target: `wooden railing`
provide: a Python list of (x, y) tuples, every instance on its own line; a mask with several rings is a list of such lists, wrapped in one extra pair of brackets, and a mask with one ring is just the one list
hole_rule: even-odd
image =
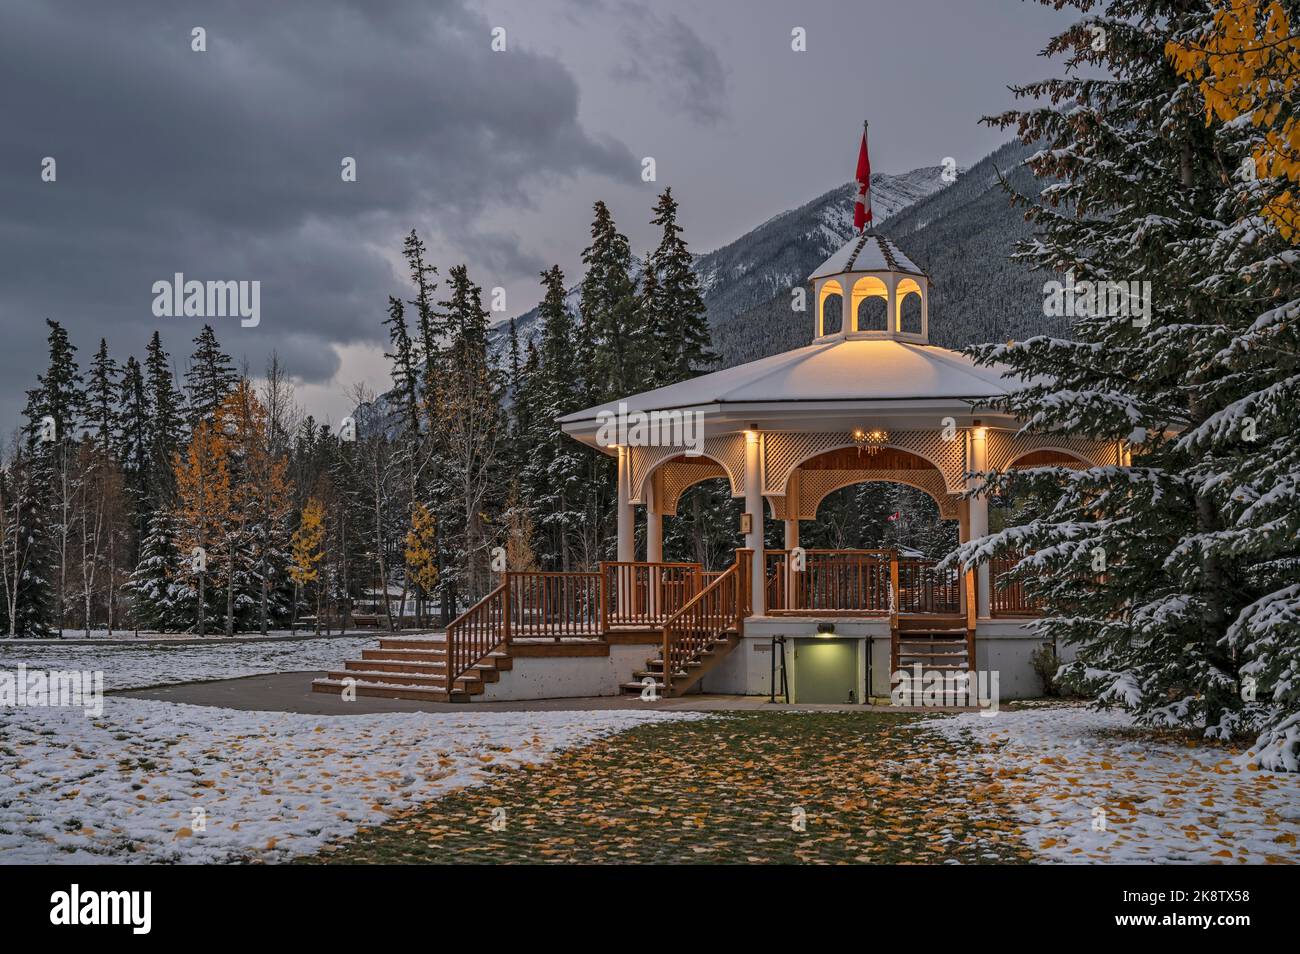
[(789, 601), (789, 585), (787, 571), (789, 552), (785, 550), (765, 550), (766, 567), (765, 578), (765, 607), (768, 612), (785, 610)]
[(1017, 580), (1002, 580), (1003, 576), (1011, 571), (1020, 558), (1012, 555), (995, 557), (989, 562), (990, 594), (990, 612), (993, 617), (1021, 617), (1038, 615), (1039, 607), (1035, 601), (1026, 596), (1022, 583)]
[(510, 606), (510, 638), (545, 638), (554, 639), (596, 637), (602, 636), (602, 575), (594, 572), (524, 572), (506, 574)]
[(446, 633), (446, 676), (448, 693), (454, 689), (455, 681), (510, 638), (510, 618), (509, 575), (501, 584), (448, 625)]
[(794, 570), (788, 550), (767, 550), (766, 605), (769, 612), (854, 612), (866, 615), (898, 613), (911, 614), (951, 614), (961, 612), (961, 575), (957, 570), (938, 571), (933, 560), (900, 557), (893, 550), (824, 550), (810, 549), (805, 551), (804, 570)]
[(601, 572), (604, 600), (603, 622), (606, 629), (612, 626), (659, 626), (704, 588), (703, 570), (698, 563), (601, 562)]
[(674, 679), (688, 675), (688, 664), (699, 660), (702, 653), (729, 631), (741, 632), (744, 618), (749, 615), (752, 602), (749, 592), (753, 551), (739, 550), (735, 562), (690, 599), (664, 622), (662, 651), (664, 695), (671, 695)]
[(898, 612), (906, 614), (952, 614), (961, 612), (961, 575), (958, 569), (937, 570), (933, 560), (899, 559), (898, 564), (899, 581), (898, 600)]

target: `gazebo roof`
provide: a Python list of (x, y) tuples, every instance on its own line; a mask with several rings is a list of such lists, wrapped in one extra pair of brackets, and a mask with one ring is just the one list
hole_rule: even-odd
[(890, 240), (872, 230), (853, 237), (809, 275), (809, 281), (846, 273), (897, 272), (924, 275), (923, 270), (913, 262)]
[(1020, 386), (1018, 379), (1004, 379), (1001, 366), (979, 366), (961, 353), (935, 346), (881, 338), (858, 338), (817, 343), (566, 415), (559, 423), (574, 424), (596, 418), (602, 412), (617, 413), (622, 403), (628, 412), (695, 408), (718, 405), (804, 402), (965, 400), (983, 403), (1010, 393)]

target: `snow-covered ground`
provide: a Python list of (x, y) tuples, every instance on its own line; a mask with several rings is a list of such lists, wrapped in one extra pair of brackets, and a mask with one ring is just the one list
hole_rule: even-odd
[(950, 738), (995, 746), (993, 751), (969, 756), (998, 775), (994, 785), (1005, 786), (1026, 831), (1028, 842), (1042, 857), (1059, 862), (1164, 863), (1233, 863), (1300, 862), (1300, 775), (1252, 770), (1225, 748), (1154, 741), (1146, 733), (1130, 731), (1132, 720), (1121, 712), (1094, 712), (1081, 707), (1044, 707), (1002, 712), (990, 719), (974, 713), (926, 721), (922, 726)]
[[(408, 713), (344, 716), (316, 716), (240, 711), (111, 697), (101, 718), (87, 718), (77, 709), (0, 709), (0, 863), (211, 862), (244, 858), (275, 861), (318, 850), (327, 841), (380, 822), (397, 811), (483, 780), (488, 766), (517, 766), (544, 762), (552, 753), (654, 719), (690, 718), (699, 716), (641, 711)], [(484, 825), (493, 820), (491, 807), (484, 805)]]
[(340, 666), (344, 660), (358, 657), (361, 648), (377, 646), (377, 634), (334, 638), (308, 638), (279, 641), (225, 640), (175, 645), (138, 645), (115, 643), (100, 646), (85, 644), (64, 646), (53, 644), (23, 645), (11, 643), (0, 646), (0, 670), (13, 671), (20, 662), (29, 669), (103, 671), (105, 691), (193, 681), (221, 679), (268, 673), (323, 670)]
[[(221, 642), (265, 640), (269, 637), (292, 639), (302, 639), (313, 635), (311, 628), (300, 628), (295, 631), (285, 630), (269, 630), (265, 636), (257, 632), (246, 632), (227, 637), (220, 632), (201, 637), (192, 632), (169, 632), (121, 630), (92, 629), (88, 636), (84, 629), (66, 628), (61, 635), (55, 630), (49, 637), (39, 639), (15, 638), (5, 637), (0, 640), (0, 646), (13, 645), (37, 645), (89, 639), (110, 642), (160, 642), (202, 641), (210, 643)], [(350, 634), (358, 636), (369, 634), (376, 636), (387, 634), (372, 628), (348, 630)], [(412, 635), (408, 631), (402, 635)]]

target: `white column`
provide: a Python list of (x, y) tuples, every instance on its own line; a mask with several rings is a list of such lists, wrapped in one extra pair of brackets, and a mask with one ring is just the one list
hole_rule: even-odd
[(922, 335), (928, 343), (928, 316), (929, 294), (928, 279), (921, 279), (919, 283), (922, 290)]
[[(988, 499), (986, 494), (979, 494), (969, 500), (969, 511), (968, 530), (971, 540), (988, 534)], [(987, 470), (987, 431), (985, 427), (977, 426), (970, 430), (970, 457), (968, 463), (968, 470), (982, 472)], [(976, 608), (978, 617), (987, 618), (990, 614), (990, 585), (989, 566), (987, 562), (979, 565), (976, 572)]]
[(887, 277), (887, 328), (891, 337), (895, 337), (901, 327), (901, 316), (898, 310), (897, 289), (898, 279), (897, 274), (891, 272)]
[(745, 431), (745, 510), (750, 516), (750, 530), (745, 539), (745, 546), (753, 551), (752, 578), (752, 607), (754, 616), (764, 615), (765, 610), (765, 586), (766, 568), (763, 544), (764, 505), (762, 493), (760, 460), (761, 448), (761, 435), (753, 428)]
[(663, 558), (662, 529), (663, 525), (662, 515), (656, 512), (658, 505), (655, 492), (655, 481), (653, 475), (646, 483), (645, 495), (647, 528), (646, 532), (647, 550), (646, 558), (648, 562), (662, 562)]
[(635, 560), (635, 542), (633, 512), (631, 502), (631, 464), (629, 447), (618, 446), (617, 495), (617, 542), (616, 557), (618, 561), (629, 562)]
[[(796, 582), (796, 575), (793, 569), (793, 557), (788, 553), (785, 563), (786, 573), (785, 584), (785, 606), (787, 610), (795, 608)], [(799, 546), (799, 522), (797, 518), (784, 520), (784, 545), (786, 550), (790, 551)], [(787, 497), (787, 508), (792, 507), (791, 500), (797, 501), (797, 498)]]

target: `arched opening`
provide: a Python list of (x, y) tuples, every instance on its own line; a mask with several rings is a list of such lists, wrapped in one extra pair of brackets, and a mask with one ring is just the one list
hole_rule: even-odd
[(675, 513), (664, 516), (663, 549), (665, 561), (700, 563), (707, 571), (724, 569), (735, 561), (735, 549), (744, 545), (739, 530), (744, 501), (731, 495), (730, 482), (724, 477), (712, 477), (694, 483), (681, 493)]
[(800, 522), (800, 543), (807, 548), (842, 549), (904, 548), (936, 558), (949, 552), (957, 544), (958, 528), (953, 504), (942, 516), (935, 494), (946, 496), (946, 486), (938, 466), (909, 450), (886, 446), (873, 453), (854, 445), (815, 454), (797, 465), (797, 479), (787, 484), (788, 492), (795, 487), (798, 500), (786, 505), (801, 509), (805, 515), (814, 507), (817, 519)]
[(831, 294), (824, 299), (822, 309), (822, 333), (827, 335), (840, 333), (843, 329), (843, 297), (838, 294)]
[(855, 319), (854, 331), (888, 331), (888, 288), (880, 278), (873, 276), (866, 276), (857, 280), (853, 286), (852, 305), (851, 312)]
[(888, 331), (888, 309), (886, 300), (878, 297), (864, 298), (858, 306), (857, 319), (857, 327), (859, 331), (865, 331), (884, 332)]
[(1054, 448), (1044, 448), (1026, 453), (1012, 460), (1008, 465), (1008, 469), (1026, 469), (1038, 467), (1061, 466), (1075, 468), (1091, 466), (1090, 462), (1078, 455), (1070, 452)]
[[(1005, 466), (1005, 470), (1024, 470), (1041, 467), (1061, 467), (1080, 469), (1092, 466), (1090, 462), (1075, 453), (1056, 448), (1041, 448), (1016, 456)], [(1000, 532), (1009, 527), (1022, 525), (1025, 521), (1025, 509), (1027, 502), (1023, 493), (1004, 491), (990, 499), (989, 524), (990, 532)]]
[[(647, 484), (652, 483), (656, 509), (662, 511), (663, 559), (667, 562), (701, 563), (708, 570), (722, 569), (734, 562), (736, 548), (744, 544), (738, 528), (744, 507), (743, 499), (733, 496), (734, 488), (722, 463), (706, 455), (692, 456), (680, 454), (660, 462), (646, 477)], [(638, 537), (644, 532), (638, 527)]]
[(836, 280), (829, 280), (822, 285), (819, 293), (818, 312), (818, 337), (843, 331), (843, 288)]
[(904, 296), (900, 304), (900, 332), (919, 335), (923, 333), (922, 304), (920, 293), (912, 292)]
[(938, 502), (926, 491), (902, 483), (880, 480), (868, 480), (843, 487), (829, 493), (818, 506), (816, 520), (801, 522), (800, 543), (807, 548), (846, 549), (896, 549), (905, 554), (916, 554), (931, 559), (941, 558), (958, 545), (958, 521), (941, 517)]
[(908, 278), (899, 282), (896, 293), (898, 303), (897, 328), (898, 332), (919, 335), (924, 333), (922, 290), (915, 280)]

